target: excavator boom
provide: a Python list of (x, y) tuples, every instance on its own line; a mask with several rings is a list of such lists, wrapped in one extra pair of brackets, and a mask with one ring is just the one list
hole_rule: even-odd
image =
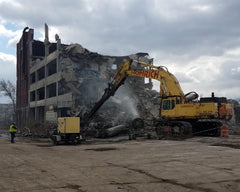
[[(99, 100), (88, 114), (86, 119), (91, 119), (93, 116), (97, 111), (105, 102), (109, 97), (113, 96), (118, 89), (124, 82), (129, 75), (132, 76), (137, 76), (147, 78), (155, 79), (161, 82), (160, 89), (160, 93), (162, 97), (171, 96), (178, 96), (182, 101), (186, 100), (184, 98), (184, 94), (180, 86), (178, 81), (166, 68), (162, 67), (155, 66), (141, 61), (131, 60), (127, 60), (129, 61), (124, 62), (114, 76), (112, 81), (108, 84), (108, 88), (106, 88), (103, 95), (100, 100)], [(142, 70), (136, 69), (134, 70), (130, 68), (134, 62), (148, 69), (140, 69)]]

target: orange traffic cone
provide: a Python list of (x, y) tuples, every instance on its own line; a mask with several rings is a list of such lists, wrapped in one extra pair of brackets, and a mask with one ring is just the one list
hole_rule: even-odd
[(228, 127), (225, 125), (224, 124), (221, 128), (221, 137), (223, 137), (227, 138), (229, 136)]

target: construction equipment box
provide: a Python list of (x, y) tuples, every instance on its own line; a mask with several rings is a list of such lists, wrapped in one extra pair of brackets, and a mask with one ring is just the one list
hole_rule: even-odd
[(66, 133), (64, 134), (73, 133), (80, 133), (80, 118), (78, 117), (61, 117), (63, 118), (58, 118), (58, 132), (61, 133)]

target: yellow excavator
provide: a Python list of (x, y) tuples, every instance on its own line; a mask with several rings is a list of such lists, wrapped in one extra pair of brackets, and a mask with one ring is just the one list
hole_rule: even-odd
[[(109, 97), (113, 96), (117, 90), (124, 82), (128, 76), (135, 76), (153, 79), (160, 81), (160, 97), (161, 99), (159, 117), (154, 123), (156, 132), (159, 137), (163, 135), (185, 136), (196, 135), (200, 135), (219, 136), (222, 124), (220, 120), (230, 120), (232, 116), (232, 106), (225, 97), (215, 97), (213, 92), (211, 97), (207, 97), (198, 99), (198, 94), (194, 92), (184, 94), (176, 77), (168, 71), (167, 67), (161, 66), (156, 66), (141, 61), (129, 60), (124, 62), (114, 76), (112, 81), (108, 85), (101, 99), (99, 100), (88, 114), (86, 119), (90, 119)], [(141, 69), (132, 69), (134, 63), (141, 66)]]

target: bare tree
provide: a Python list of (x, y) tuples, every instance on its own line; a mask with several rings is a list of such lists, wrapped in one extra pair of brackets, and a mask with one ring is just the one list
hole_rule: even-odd
[(13, 107), (14, 113), (16, 113), (16, 87), (13, 83), (8, 80), (9, 81), (5, 81), (3, 78), (1, 81), (0, 79), (0, 95), (6, 96), (11, 100)]

